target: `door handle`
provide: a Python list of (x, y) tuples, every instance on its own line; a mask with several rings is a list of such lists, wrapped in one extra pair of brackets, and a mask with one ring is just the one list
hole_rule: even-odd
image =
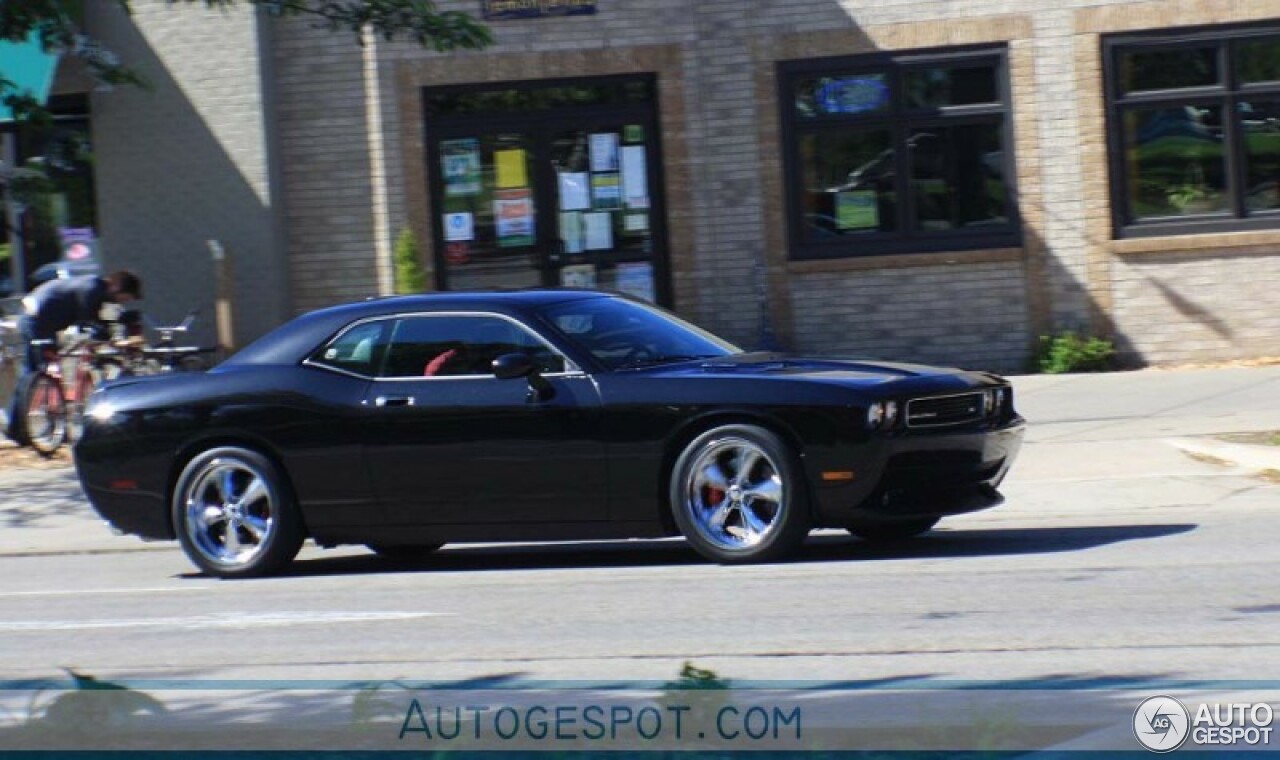
[(380, 407), (401, 407), (414, 405), (414, 397), (410, 396), (395, 396), (391, 397), (385, 396), (379, 396), (375, 398), (375, 406)]

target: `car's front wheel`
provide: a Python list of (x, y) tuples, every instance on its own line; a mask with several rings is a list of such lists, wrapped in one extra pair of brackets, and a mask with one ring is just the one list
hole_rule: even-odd
[(290, 489), (280, 470), (270, 459), (255, 451), (238, 447), (218, 447), (202, 453), (188, 463), (178, 480), (172, 503), (173, 523), (182, 547), (190, 560), (207, 574), (225, 578), (241, 578), (267, 575), (282, 569), (296, 556), (305, 537), (305, 531)]
[(693, 547), (705, 557), (721, 563), (765, 562), (780, 559), (794, 552), (808, 533), (810, 524), (800, 468), (791, 449), (775, 434), (760, 426), (735, 424), (713, 428), (690, 442), (676, 461), (671, 476), (670, 501), (677, 526)]
[(895, 520), (871, 521), (856, 523), (848, 527), (849, 532), (862, 539), (877, 542), (889, 542), (909, 539), (929, 531), (938, 523), (941, 518), (932, 516), (922, 518)]

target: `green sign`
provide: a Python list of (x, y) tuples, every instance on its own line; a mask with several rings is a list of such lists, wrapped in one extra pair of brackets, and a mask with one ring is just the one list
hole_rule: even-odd
[(836, 220), (838, 228), (842, 230), (851, 230), (874, 229), (879, 228), (879, 219), (877, 197), (875, 190), (842, 192), (836, 193)]

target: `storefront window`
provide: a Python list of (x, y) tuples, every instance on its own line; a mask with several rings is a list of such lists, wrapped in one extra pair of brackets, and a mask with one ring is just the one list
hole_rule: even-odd
[(1240, 102), (1239, 109), (1244, 139), (1247, 193), (1245, 199), (1246, 211), (1253, 212), (1280, 210), (1280, 97), (1269, 99), (1262, 99)]
[(1169, 234), (1280, 225), (1280, 36), (1275, 30), (1251, 28), (1188, 34), (1112, 38), (1106, 43), (1111, 67), (1109, 92), (1116, 230), (1118, 235)]
[(1239, 44), (1237, 60), (1239, 76), (1242, 83), (1247, 84), (1280, 82), (1280, 35), (1244, 41)]
[(1215, 106), (1202, 108), (1187, 104), (1169, 104), (1155, 108), (1135, 109), (1126, 112), (1124, 120), (1124, 139), (1129, 148), (1126, 162), (1130, 178), (1128, 201), (1136, 217), (1184, 216), (1225, 211), (1228, 207), (1226, 164), (1221, 126), (1221, 107)]
[(837, 61), (799, 61), (780, 64), (789, 139), (785, 147), (790, 191), (788, 195), (793, 258), (824, 258), (889, 253), (1013, 246), (1020, 242), (1011, 182), (1004, 50), (983, 49), (866, 57)]
[(915, 200), (915, 224), (918, 231), (940, 231), (1009, 225), (1009, 198), (1003, 166), (1000, 125), (995, 122), (932, 127), (913, 130), (907, 142), (912, 152), (912, 195)]
[(1125, 93), (1207, 86), (1217, 84), (1220, 80), (1217, 49), (1211, 45), (1170, 49), (1137, 50), (1124, 52), (1121, 56), (1122, 88)]

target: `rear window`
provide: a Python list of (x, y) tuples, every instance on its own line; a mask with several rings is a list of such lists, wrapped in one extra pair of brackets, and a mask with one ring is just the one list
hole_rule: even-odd
[(386, 336), (389, 320), (378, 320), (357, 325), (339, 335), (308, 358), (311, 363), (369, 377), (376, 376), (386, 350)]

